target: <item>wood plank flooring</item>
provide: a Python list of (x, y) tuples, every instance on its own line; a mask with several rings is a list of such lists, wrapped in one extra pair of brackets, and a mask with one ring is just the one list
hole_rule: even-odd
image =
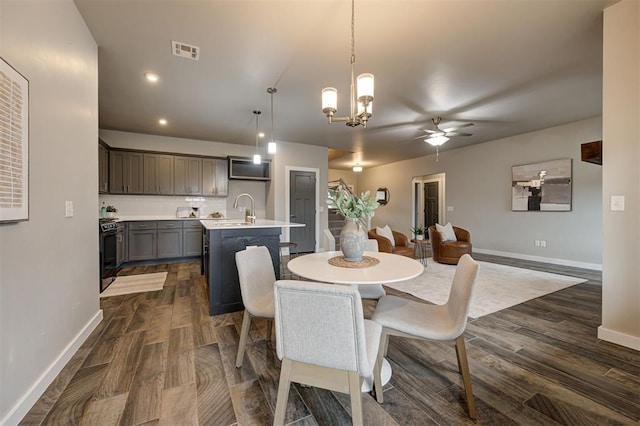
[[(20, 424), (27, 425), (269, 425), (273, 422), (280, 366), (273, 342), (265, 342), (265, 321), (254, 320), (243, 367), (236, 370), (234, 362), (242, 319), (242, 312), (208, 317), (205, 282), (197, 262), (129, 268), (122, 275), (168, 271), (167, 283), (162, 291), (102, 298), (103, 320)], [(640, 353), (596, 339), (601, 316), (601, 276), (598, 272), (478, 254), (475, 259), (581, 277), (589, 281), (469, 322), (465, 332), (479, 425), (640, 425)], [(364, 420), (366, 425), (456, 425), (475, 424), (467, 416), (453, 345), (391, 338), (388, 356), (394, 376), (385, 388), (385, 403), (380, 405), (368, 393), (363, 395)], [(348, 395), (294, 385), (291, 389), (285, 422), (297, 425), (349, 425), (351, 421)], [(365, 315), (370, 316), (375, 304), (365, 300)], [(401, 294), (388, 288), (388, 293)]]

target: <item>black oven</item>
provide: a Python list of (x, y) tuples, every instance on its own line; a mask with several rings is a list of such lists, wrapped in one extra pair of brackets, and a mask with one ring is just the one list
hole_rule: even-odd
[(117, 240), (118, 232), (122, 229), (123, 224), (115, 222), (101, 221), (99, 225), (100, 237), (100, 292), (104, 291), (115, 279), (118, 271), (117, 246)]

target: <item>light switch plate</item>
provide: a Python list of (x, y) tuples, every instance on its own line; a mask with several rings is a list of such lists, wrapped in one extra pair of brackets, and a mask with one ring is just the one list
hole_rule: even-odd
[(73, 209), (73, 202), (71, 201), (65, 201), (65, 217), (68, 218), (73, 217), (74, 212)]
[(610, 210), (613, 211), (624, 211), (625, 207), (624, 205), (625, 203), (625, 197), (623, 196), (611, 196), (610, 201)]

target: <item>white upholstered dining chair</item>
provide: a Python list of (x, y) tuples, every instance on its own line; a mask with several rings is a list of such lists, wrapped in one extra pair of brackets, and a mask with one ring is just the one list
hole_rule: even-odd
[[(364, 319), (361, 298), (357, 288), (349, 286), (290, 280), (281, 280), (276, 282), (274, 293), (277, 355), (282, 361), (275, 414), (274, 425), (283, 425), (291, 382), (350, 394), (353, 425), (363, 425), (361, 389), (363, 378), (372, 377), (380, 344), (381, 326), (373, 321)], [(382, 392), (380, 381), (375, 379), (374, 385), (377, 392)]]
[(249, 247), (244, 250), (236, 252), (235, 256), (243, 304), (245, 308), (236, 361), (237, 369), (242, 366), (247, 340), (252, 318), (262, 318), (267, 319), (266, 340), (270, 342), (272, 333), (274, 313), (273, 289), (276, 278), (271, 256), (267, 246)]
[[(358, 288), (362, 299), (367, 299), (378, 300), (387, 294), (381, 284), (373, 284), (371, 285), (359, 285)], [(368, 239), (365, 244), (365, 251), (375, 252), (379, 252), (378, 244), (377, 240), (373, 239)]]
[[(461, 258), (456, 268), (448, 300), (444, 305), (435, 305), (422, 303), (390, 295), (382, 297), (378, 302), (371, 319), (382, 325), (383, 329), (378, 357), (379, 362), (387, 353), (388, 347), (388, 340), (390, 335), (417, 339), (441, 341), (455, 341), (456, 352), (459, 369), (462, 376), (467, 404), (470, 418), (476, 419), (476, 413), (472, 389), (471, 379), (463, 334), (465, 330), (474, 287), (480, 266), (466, 253)], [(378, 402), (383, 403), (383, 393), (375, 391)]]

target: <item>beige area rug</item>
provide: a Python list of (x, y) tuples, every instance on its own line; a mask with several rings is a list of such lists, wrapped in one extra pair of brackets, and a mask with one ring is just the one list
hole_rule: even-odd
[[(478, 318), (524, 302), (586, 281), (583, 279), (502, 265), (478, 261), (480, 267), (469, 314), (470, 318)], [(427, 301), (437, 304), (443, 304), (447, 301), (456, 266), (440, 264), (429, 258), (425, 270), (422, 275), (411, 280), (385, 285)]]
[(155, 273), (123, 276), (117, 277), (109, 287), (100, 294), (100, 298), (127, 294), (162, 290), (167, 276), (167, 272)]

